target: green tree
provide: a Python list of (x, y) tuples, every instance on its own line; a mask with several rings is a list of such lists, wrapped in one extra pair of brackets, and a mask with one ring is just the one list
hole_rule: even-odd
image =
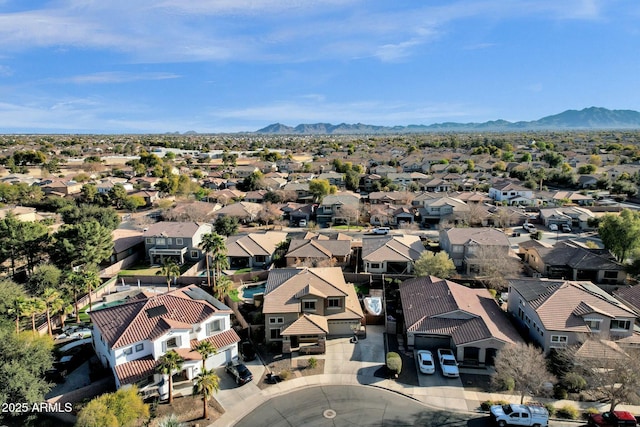
[(36, 317), (44, 312), (46, 308), (44, 301), (39, 298), (34, 298), (27, 299), (24, 306), (24, 315), (30, 318), (31, 320), (32, 331), (34, 335), (39, 335), (37, 329), (36, 321)]
[(9, 279), (2, 279), (0, 282), (0, 317), (0, 324), (3, 317), (6, 320), (15, 320), (14, 312), (9, 310), (15, 309), (15, 300), (25, 300), (28, 296), (22, 286)]
[(388, 352), (386, 356), (386, 363), (387, 369), (391, 372), (393, 372), (396, 377), (399, 375), (402, 369), (402, 359), (398, 353), (394, 352)]
[(30, 404), (44, 402), (44, 396), (52, 387), (44, 380), (44, 374), (46, 370), (51, 368), (53, 363), (53, 342), (49, 336), (42, 337), (29, 333), (16, 334), (10, 324), (0, 324), (0, 407), (5, 403), (23, 402)]
[(433, 276), (445, 279), (451, 277), (456, 271), (455, 265), (447, 253), (443, 251), (437, 253), (433, 253), (429, 251), (424, 251), (414, 263), (414, 272), (418, 277), (427, 276)]
[(323, 198), (331, 192), (331, 187), (329, 181), (325, 179), (313, 179), (309, 181), (309, 193), (314, 196), (314, 200), (317, 202), (321, 202)]
[[(223, 236), (216, 233), (208, 233), (202, 236), (202, 241), (200, 242), (200, 246), (205, 253), (207, 276), (207, 282), (209, 287), (211, 287), (211, 273), (209, 263), (210, 254), (213, 253), (224, 252), (226, 255), (226, 244)], [(217, 269), (216, 272), (217, 275)]]
[(123, 206), (125, 208), (131, 212), (136, 212), (138, 208), (142, 207), (146, 205), (146, 201), (145, 200), (142, 196), (136, 195), (130, 195), (132, 196), (127, 196), (124, 201)]
[(7, 314), (14, 316), (15, 320), (16, 334), (20, 333), (20, 319), (26, 315), (26, 311), (27, 299), (24, 297), (20, 296), (12, 300), (12, 305), (7, 309)]
[(58, 288), (61, 282), (62, 273), (59, 268), (52, 264), (45, 263), (37, 266), (27, 282), (26, 287), (29, 292), (34, 295), (42, 295), (46, 288)]
[(13, 214), (8, 214), (6, 217), (0, 220), (0, 260), (10, 260), (11, 266), (11, 275), (15, 274), (15, 266), (18, 261), (25, 259), (28, 273), (32, 273), (33, 269), (46, 250), (49, 242), (48, 228), (43, 224), (35, 222), (25, 222), (18, 220)]
[(52, 312), (56, 312), (60, 310), (65, 304), (58, 291), (52, 288), (46, 288), (43, 293), (42, 300), (45, 306), (45, 311), (47, 322), (48, 332), (49, 336), (53, 336), (51, 317)]
[(226, 275), (221, 275), (216, 281), (214, 289), (214, 295), (218, 300), (223, 301), (226, 295), (228, 295), (233, 288), (233, 283)]
[(508, 345), (502, 348), (497, 354), (494, 362), (495, 372), (492, 377), (491, 382), (500, 389), (504, 389), (506, 385), (513, 385), (514, 390), (520, 394), (520, 404), (524, 403), (524, 397), (529, 394), (535, 396), (539, 395), (546, 390), (547, 384), (555, 382), (555, 377), (548, 372), (545, 358), (543, 352), (533, 345), (529, 344), (520, 343), (513, 345)]
[(65, 224), (70, 224), (72, 225), (86, 222), (93, 219), (106, 228), (110, 230), (115, 230), (120, 225), (120, 218), (117, 212), (111, 207), (102, 207), (95, 205), (83, 204), (79, 206), (71, 205), (64, 206), (58, 210), (61, 215)]
[(215, 221), (214, 226), (216, 233), (227, 237), (237, 233), (239, 226), (238, 220), (236, 217), (226, 216), (218, 216)]
[(203, 373), (206, 369), (206, 360), (212, 355), (217, 354), (218, 349), (211, 342), (202, 340), (194, 349), (201, 355), (202, 359), (202, 363)]
[(109, 258), (113, 251), (113, 247), (112, 230), (103, 226), (94, 219), (91, 219), (87, 221), (72, 225), (64, 225), (53, 235), (54, 241), (52, 250), (54, 262), (60, 267), (63, 268), (70, 266), (74, 267), (89, 264), (93, 264), (98, 265)]
[(201, 394), (203, 399), (203, 418), (208, 420), (208, 403), (211, 396), (219, 390), (219, 378), (214, 370), (203, 370), (195, 379), (193, 387), (193, 395)]
[(121, 209), (124, 205), (127, 197), (127, 192), (122, 184), (116, 184), (108, 191), (109, 198), (113, 204), (117, 209)]
[(173, 376), (174, 372), (181, 370), (184, 360), (175, 350), (171, 350), (166, 353), (159, 358), (158, 363), (156, 368), (158, 372), (164, 375), (168, 376), (168, 402), (171, 404), (173, 401)]
[(169, 292), (171, 289), (171, 282), (180, 276), (180, 268), (178, 264), (171, 258), (165, 259), (163, 264), (161, 270), (156, 273), (158, 275), (162, 275), (165, 277), (167, 284), (167, 291)]
[(84, 203), (91, 204), (95, 202), (97, 198), (98, 194), (98, 190), (96, 185), (92, 183), (87, 183), (82, 186), (80, 200)]
[(625, 262), (628, 256), (632, 251), (640, 246), (640, 212), (633, 211), (629, 209), (623, 209), (619, 216), (611, 214), (606, 214), (601, 218), (598, 231), (604, 245), (608, 249), (612, 252), (618, 261)]
[(90, 401), (79, 413), (76, 426), (83, 427), (95, 427), (112, 426), (116, 427), (135, 426), (143, 425), (149, 419), (149, 406), (145, 404), (141, 396), (139, 395), (137, 387), (132, 387), (122, 388), (114, 393), (110, 393), (104, 394)]
[(260, 189), (264, 187), (263, 178), (263, 174), (259, 171), (254, 171), (241, 182), (238, 186), (240, 190), (245, 191), (252, 191)]

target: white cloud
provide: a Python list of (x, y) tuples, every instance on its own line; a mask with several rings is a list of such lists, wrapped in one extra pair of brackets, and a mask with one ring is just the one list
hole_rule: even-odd
[(171, 73), (139, 73), (117, 72), (100, 72), (91, 74), (73, 76), (62, 79), (54, 79), (53, 81), (57, 83), (91, 84), (101, 84), (124, 83), (136, 81), (153, 80), (162, 80), (179, 78), (179, 75)]

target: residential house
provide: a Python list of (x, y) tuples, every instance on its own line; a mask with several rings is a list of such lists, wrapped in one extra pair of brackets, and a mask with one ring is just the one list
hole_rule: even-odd
[(623, 284), (626, 280), (627, 275), (625, 266), (617, 261), (608, 249), (589, 248), (578, 242), (570, 240), (559, 241), (553, 246), (540, 242), (536, 244), (526, 242), (520, 244), (520, 251), (523, 261), (542, 276), (554, 279), (564, 279), (578, 281), (589, 281), (599, 284)]
[(234, 173), (236, 177), (241, 178), (246, 178), (253, 174), (253, 173), (257, 173), (261, 171), (260, 170), (257, 166), (253, 164), (248, 164), (250, 165), (237, 165), (233, 170)]
[(146, 396), (158, 394), (162, 397), (168, 394), (168, 382), (156, 370), (160, 358), (170, 350), (176, 351), (184, 360), (180, 372), (174, 375), (174, 387), (185, 381), (190, 395), (193, 379), (202, 371), (202, 357), (195, 349), (199, 343), (207, 341), (217, 347), (217, 352), (205, 360), (205, 369), (216, 368), (238, 357), (237, 343), (241, 340), (231, 326), (230, 315), (233, 311), (194, 284), (165, 294), (141, 294), (120, 305), (94, 310), (89, 313), (93, 326), (93, 344), (98, 360), (113, 373), (116, 388), (137, 385), (141, 393)]
[(72, 180), (60, 179), (54, 179), (50, 183), (42, 185), (41, 188), (46, 195), (58, 195), (62, 197), (81, 193), (82, 188), (83, 184)]
[(362, 243), (362, 251), (363, 271), (366, 273), (377, 273), (410, 274), (413, 270), (413, 264), (420, 256), (425, 249), (419, 237), (412, 235), (387, 235), (383, 236), (363, 236)]
[(433, 178), (425, 182), (423, 186), (424, 190), (430, 192), (449, 192), (452, 190), (453, 184), (449, 181), (439, 178)]
[(316, 217), (318, 225), (323, 226), (330, 224), (343, 224), (356, 223), (360, 213), (360, 195), (352, 192), (340, 192), (325, 196), (319, 205), (316, 213)]
[(597, 216), (593, 212), (586, 208), (577, 206), (564, 206), (566, 207), (561, 207), (542, 209), (540, 211), (540, 218), (547, 226), (553, 223), (560, 225), (567, 224), (574, 230), (590, 230), (594, 227), (588, 223)]
[(580, 192), (570, 191), (556, 191), (551, 194), (550, 201), (551, 202), (556, 205), (561, 205), (568, 201), (569, 203), (583, 206), (592, 204), (594, 201), (593, 197), (589, 195), (581, 194)]
[(345, 184), (344, 181), (344, 174), (333, 171), (330, 171), (322, 173), (318, 176), (318, 179), (322, 179), (328, 181), (330, 185), (334, 185), (339, 188), (343, 188)]
[(200, 245), (202, 241), (203, 236), (213, 232), (213, 226), (209, 223), (183, 222), (175, 222), (161, 221), (148, 226), (143, 233), (145, 241), (145, 251), (146, 257), (154, 265), (163, 264), (166, 259), (172, 259), (179, 264), (189, 261), (195, 262), (200, 260), (203, 255)]
[(252, 233), (244, 235), (236, 235), (228, 237), (226, 243), (229, 265), (231, 269), (256, 268), (262, 268), (271, 264), (274, 255), (279, 245), (287, 239), (287, 232), (268, 231), (264, 233)]
[(258, 215), (263, 208), (261, 204), (249, 202), (238, 202), (227, 205), (215, 212), (216, 217), (228, 216), (237, 218), (239, 222), (246, 224), (257, 220)]
[(159, 199), (159, 192), (155, 190), (139, 190), (133, 192), (128, 195), (130, 196), (134, 196), (141, 197), (144, 201), (146, 206), (148, 207), (153, 205), (153, 203)]
[(552, 349), (583, 343), (589, 334), (596, 334), (614, 341), (633, 339), (636, 313), (591, 282), (539, 279), (520, 279), (510, 281), (508, 292), (508, 311), (529, 339), (535, 342), (548, 354)]
[(112, 231), (112, 239), (114, 243), (114, 246), (112, 254), (110, 258), (110, 264), (114, 264), (134, 254), (144, 254), (144, 241), (143, 232), (136, 230), (132, 230), (121, 228), (119, 228)]
[(438, 348), (449, 348), (453, 350), (457, 360), (463, 365), (480, 366), (492, 365), (498, 351), (507, 345), (523, 343), (522, 339), (486, 288), (470, 288), (454, 282), (431, 276), (426, 276), (407, 280), (400, 284), (399, 290), (406, 331), (407, 346), (411, 349), (428, 349), (434, 351)]
[(12, 206), (10, 207), (4, 207), (0, 208), (0, 219), (3, 219), (7, 217), (7, 215), (12, 215), (16, 219), (23, 222), (32, 222), (39, 221), (45, 218), (37, 212), (35, 208), (31, 207), (17, 206)]
[(286, 266), (291, 267), (301, 265), (305, 265), (314, 267), (321, 266), (344, 266), (349, 264), (351, 257), (351, 238), (343, 234), (337, 236), (343, 238), (330, 239), (325, 235), (307, 233), (313, 235), (300, 239), (291, 239), (286, 257)]
[(535, 203), (533, 191), (511, 180), (502, 180), (492, 184), (488, 194), (495, 202), (501, 202), (502, 204), (515, 205), (534, 205)]
[(434, 198), (421, 198), (421, 206), (418, 211), (422, 225), (430, 227), (437, 228), (437, 225), (444, 221), (451, 220), (455, 217), (460, 218), (470, 211), (470, 207), (466, 203), (461, 200), (447, 196), (441, 196)]
[(99, 194), (106, 194), (110, 192), (116, 185), (121, 185), (126, 192), (130, 192), (134, 190), (133, 184), (129, 182), (123, 178), (119, 178), (109, 177), (111, 178), (106, 178), (97, 183), (96, 187)]
[(254, 203), (263, 203), (265, 194), (267, 194), (268, 190), (256, 190), (254, 191), (248, 191), (244, 197), (244, 201)]
[(502, 232), (494, 228), (451, 228), (442, 230), (439, 234), (440, 246), (449, 256), (458, 270), (469, 274), (473, 272), (481, 273), (482, 265), (490, 261), (490, 259), (502, 259), (510, 256), (510, 243), (506, 235)]
[(267, 343), (281, 342), (283, 354), (298, 351), (304, 352), (303, 347), (309, 346), (308, 352), (324, 352), (326, 338), (334, 336), (350, 336), (360, 329), (364, 316), (354, 286), (345, 282), (342, 270), (338, 267), (323, 267), (325, 268), (277, 269), (271, 271), (267, 280), (264, 296), (263, 312), (265, 321), (265, 334)]
[(381, 187), (380, 182), (383, 176), (376, 174), (369, 174), (364, 176), (361, 180), (361, 188), (366, 192), (371, 192), (376, 189)]
[(380, 191), (378, 192), (373, 192), (368, 195), (369, 202), (373, 205), (380, 204), (396, 204), (401, 205), (410, 203), (414, 196), (413, 193), (408, 192), (392, 191)]
[(310, 194), (309, 189), (309, 182), (289, 182), (282, 188), (286, 192), (296, 192), (296, 202), (303, 203), (307, 203), (313, 201), (314, 196)]

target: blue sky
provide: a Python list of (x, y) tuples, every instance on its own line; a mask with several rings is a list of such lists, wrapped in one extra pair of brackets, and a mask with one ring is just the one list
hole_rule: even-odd
[(591, 107), (640, 110), (640, 3), (636, 0), (385, 0), (58, 0), (52, 1), (0, 0), (0, 133), (154, 133), (194, 131), (202, 133), (253, 131), (275, 122), (294, 126), (300, 123), (363, 123), (379, 125), (431, 124), (448, 121), (467, 122), (533, 120), (569, 109)]

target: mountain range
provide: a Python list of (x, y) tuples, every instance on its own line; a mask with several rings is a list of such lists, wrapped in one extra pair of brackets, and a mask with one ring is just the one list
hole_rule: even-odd
[(463, 131), (503, 131), (542, 130), (566, 130), (629, 129), (640, 129), (640, 112), (632, 110), (612, 110), (596, 107), (592, 107), (579, 110), (567, 110), (559, 114), (548, 116), (532, 121), (511, 122), (504, 120), (497, 120), (480, 123), (463, 123), (449, 122), (426, 125), (391, 126), (382, 126), (363, 124), (348, 124), (344, 123), (336, 125), (326, 123), (302, 124), (292, 127), (278, 123), (267, 126), (255, 132), (261, 134), (373, 134), (423, 133), (432, 132)]

